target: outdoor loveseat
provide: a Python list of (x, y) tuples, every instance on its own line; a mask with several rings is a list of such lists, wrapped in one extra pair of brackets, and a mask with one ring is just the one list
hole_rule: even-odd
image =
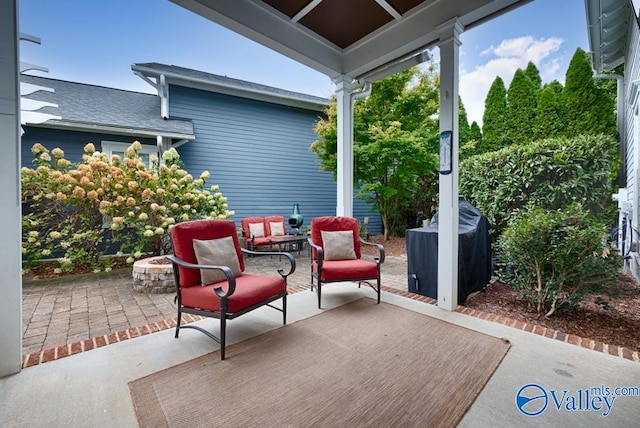
[(268, 246), (272, 250), (272, 241), (274, 237), (281, 238), (287, 236), (293, 236), (288, 233), (284, 217), (282, 216), (273, 215), (264, 217), (246, 217), (241, 219), (242, 236), (248, 249), (252, 251), (261, 246)]

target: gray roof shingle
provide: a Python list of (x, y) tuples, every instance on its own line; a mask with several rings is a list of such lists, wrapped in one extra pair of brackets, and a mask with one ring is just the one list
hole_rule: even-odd
[(222, 93), (279, 104), (320, 111), (330, 104), (328, 99), (260, 84), (195, 70), (173, 65), (169, 65), (152, 62), (132, 64), (132, 70), (150, 78), (156, 78), (163, 73), (169, 82), (180, 86), (193, 87), (214, 92)]
[(109, 129), (115, 132), (123, 132), (129, 135), (149, 136), (160, 135), (175, 138), (195, 139), (192, 120), (175, 118), (164, 120), (160, 117), (160, 98), (156, 95), (129, 91), (28, 75), (20, 75), (20, 82), (51, 88), (55, 92), (39, 91), (23, 97), (29, 99), (57, 104), (59, 107), (44, 107), (41, 112), (61, 117), (61, 119), (50, 119), (39, 126), (64, 128), (82, 130)]

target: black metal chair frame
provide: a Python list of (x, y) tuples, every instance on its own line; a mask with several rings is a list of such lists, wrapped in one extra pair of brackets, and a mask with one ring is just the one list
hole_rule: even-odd
[[(176, 324), (175, 338), (178, 338), (180, 330), (189, 328), (198, 330), (220, 344), (221, 361), (225, 359), (226, 337), (226, 328), (227, 320), (231, 320), (263, 306), (268, 306), (283, 313), (283, 325), (286, 325), (287, 303), (287, 291), (278, 294), (235, 313), (227, 313), (228, 299), (235, 292), (236, 284), (235, 277), (229, 267), (217, 265), (202, 265), (190, 263), (182, 260), (173, 255), (165, 256), (172, 262), (176, 291), (176, 301), (178, 309), (178, 314)], [(178, 266), (190, 269), (213, 269), (222, 271), (225, 275), (229, 285), (226, 293), (221, 287), (215, 287), (214, 291), (220, 300), (220, 311), (205, 310), (183, 306), (181, 302), (180, 277)], [(181, 325), (183, 313), (191, 314), (220, 319), (220, 338), (210, 332), (196, 325)], [(253, 256), (276, 255), (288, 257), (291, 266), (289, 272), (285, 273), (283, 269), (276, 270), (285, 281), (285, 288), (287, 283), (287, 277), (295, 271), (296, 265), (294, 256), (286, 252), (257, 252), (242, 248), (242, 253)], [(269, 304), (272, 302), (282, 297), (282, 308)]]
[[(316, 286), (317, 290), (318, 308), (321, 309), (321, 291), (322, 283), (343, 282), (347, 281), (354, 282), (358, 282), (359, 289), (363, 282), (377, 292), (377, 303), (380, 304), (381, 292), (381, 265), (384, 261), (385, 257), (385, 250), (382, 245), (366, 241), (361, 238), (359, 238), (361, 244), (371, 246), (377, 246), (379, 253), (379, 257), (373, 258), (377, 268), (377, 277), (351, 278), (345, 279), (327, 280), (323, 281), (321, 278), (322, 272), (322, 266), (324, 258), (324, 252), (322, 247), (318, 245), (313, 241), (312, 237), (308, 237), (308, 243), (311, 249), (315, 249), (317, 253), (317, 272), (314, 272), (313, 267), (314, 260), (311, 256), (311, 291), (314, 292), (314, 277), (317, 282)], [(376, 279), (376, 285), (372, 284), (370, 281)]]

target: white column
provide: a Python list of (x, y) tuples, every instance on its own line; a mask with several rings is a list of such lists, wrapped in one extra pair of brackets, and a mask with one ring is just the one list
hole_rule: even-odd
[(22, 352), (22, 287), (21, 264), (21, 204), (19, 175), (20, 171), (20, 137), (18, 69), (19, 65), (18, 34), (18, 0), (0, 0), (0, 8), (3, 12), (0, 16), (0, 131), (0, 150), (3, 154), (0, 159), (0, 225), (0, 284), (0, 377), (19, 372), (21, 368)]
[(458, 66), (460, 41), (459, 36), (463, 30), (462, 25), (456, 17), (438, 27), (440, 55), (440, 131), (452, 131), (452, 172), (448, 174), (440, 174), (439, 179), (438, 280), (438, 307), (447, 310), (452, 311), (456, 309), (458, 297), (458, 221), (459, 217), (458, 202), (458, 151), (459, 147), (458, 130)]
[(333, 80), (336, 85), (337, 107), (337, 200), (336, 215), (341, 216), (353, 216), (353, 116), (353, 108), (351, 98), (351, 93), (353, 89), (352, 79), (342, 75), (342, 79)]

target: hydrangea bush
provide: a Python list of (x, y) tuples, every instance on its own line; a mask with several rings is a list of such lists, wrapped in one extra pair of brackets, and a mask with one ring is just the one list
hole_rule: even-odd
[(25, 269), (35, 266), (43, 259), (55, 258), (60, 263), (56, 273), (75, 270), (78, 266), (89, 267), (94, 271), (110, 270), (113, 260), (105, 254), (126, 255), (128, 264), (144, 256), (165, 254), (170, 252), (169, 230), (173, 224), (188, 220), (205, 218), (226, 219), (235, 213), (228, 210), (227, 199), (220, 193), (217, 184), (206, 188), (206, 182), (210, 175), (206, 170), (196, 179), (182, 168), (183, 164), (176, 150), (172, 148), (162, 154), (163, 163), (154, 155), (151, 159), (151, 169), (138, 155), (142, 145), (137, 141), (127, 148), (124, 158), (114, 155), (110, 161), (106, 154), (95, 150), (94, 144), (85, 145), (82, 162), (76, 164), (65, 159), (63, 150), (56, 148), (50, 151), (38, 143), (32, 147), (34, 168), (22, 168), (23, 238), (22, 250)]

